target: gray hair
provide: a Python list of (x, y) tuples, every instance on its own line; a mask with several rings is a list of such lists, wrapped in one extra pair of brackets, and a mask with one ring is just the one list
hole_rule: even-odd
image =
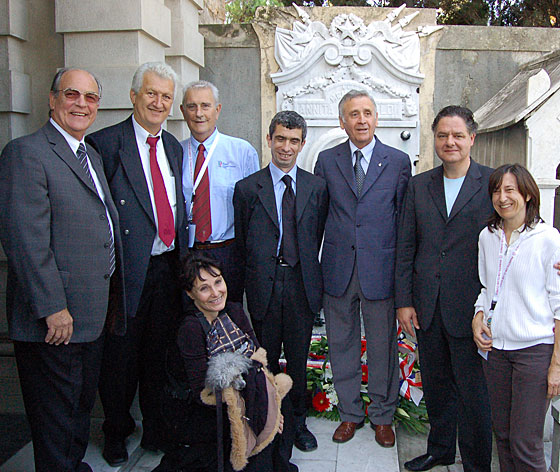
[(208, 81), (202, 80), (194, 81), (187, 84), (184, 89), (183, 96), (182, 104), (185, 105), (185, 98), (189, 90), (194, 89), (203, 89), (207, 88), (211, 90), (214, 98), (215, 104), (218, 105), (219, 103), (219, 92), (217, 87), (212, 83)]
[[(60, 68), (56, 73), (51, 84), (50, 92), (55, 96), (59, 95), (60, 89), (59, 91), (60, 84), (62, 77), (66, 72), (75, 71), (83, 71), (88, 73), (95, 81), (98, 87), (99, 95), (101, 98), (102, 87), (100, 82), (95, 75), (90, 72), (83, 69), (77, 68)], [(53, 111), (49, 109), (48, 117), (51, 117)]]
[(134, 75), (132, 80), (131, 89), (137, 95), (142, 87), (145, 73), (151, 72), (164, 79), (170, 80), (173, 82), (174, 90), (175, 91), (178, 80), (178, 76), (171, 66), (162, 62), (148, 62), (139, 66)]
[(343, 111), (345, 103), (350, 100), (354, 98), (361, 97), (365, 97), (369, 98), (372, 102), (374, 107), (374, 111), (377, 111), (377, 107), (375, 101), (368, 91), (364, 90), (358, 90), (354, 89), (349, 91), (343, 96), (338, 105), (339, 118), (343, 120)]

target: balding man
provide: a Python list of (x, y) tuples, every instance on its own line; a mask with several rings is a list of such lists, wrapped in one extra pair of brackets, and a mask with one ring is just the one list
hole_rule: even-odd
[(191, 245), (197, 250), (201, 250), (221, 263), (225, 280), (228, 285), (228, 299), (243, 302), (243, 276), (242, 263), (235, 244), (233, 196), (235, 183), (259, 170), (259, 159), (256, 151), (247, 141), (220, 133), (216, 125), (221, 109), (218, 90), (211, 82), (199, 81), (188, 84), (185, 88), (181, 110), (191, 133), (191, 138), (181, 142), (183, 149), (183, 191), (187, 205), (186, 209), (189, 216), (189, 233)]
[(121, 246), (117, 212), (112, 200), (99, 154), (84, 143), (84, 134), (96, 118), (101, 92), (100, 84), (88, 71), (62, 68), (54, 77), (49, 97), (50, 119), (41, 129), (32, 134), (12, 141), (4, 148), (0, 161), (0, 237), (8, 262), (7, 311), (10, 336), (13, 342), (26, 412), (31, 429), (36, 472), (69, 471), (93, 471), (83, 460), (89, 437), (90, 414), (95, 399), (102, 355), (104, 325), (117, 334), (123, 334), (125, 327), (123, 300), (116, 297), (110, 311), (115, 317), (107, 320), (109, 286), (117, 288), (122, 281), (119, 256)]

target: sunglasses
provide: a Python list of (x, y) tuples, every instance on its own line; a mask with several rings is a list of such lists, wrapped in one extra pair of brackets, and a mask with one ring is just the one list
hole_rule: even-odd
[(91, 104), (98, 104), (101, 98), (99, 94), (94, 92), (82, 92), (78, 90), (70, 88), (67, 88), (63, 90), (57, 90), (57, 93), (61, 92), (67, 100), (72, 101), (77, 101), (82, 94), (86, 101)]

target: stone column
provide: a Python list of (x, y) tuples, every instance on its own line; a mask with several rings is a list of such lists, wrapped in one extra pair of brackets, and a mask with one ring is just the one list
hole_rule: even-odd
[[(56, 0), (56, 32), (64, 35), (64, 66), (69, 67), (81, 67), (94, 73), (104, 86), (100, 111), (91, 131), (116, 123), (129, 115), (132, 109), (129, 94), (133, 73), (141, 63), (152, 61), (166, 61), (167, 51), (173, 51), (169, 62), (179, 75), (181, 82), (198, 78), (198, 66), (202, 63), (203, 51), (202, 36), (198, 33), (197, 10), (202, 7), (202, 3), (194, 3), (188, 0), (108, 0)], [(176, 128), (171, 124), (180, 117), (178, 106), (173, 108), (169, 123), (171, 128)]]
[(204, 67), (204, 37), (198, 32), (198, 22), (199, 18), (198, 11), (203, 9), (204, 0), (165, 0), (165, 4), (171, 12), (171, 28), (172, 44), (165, 52), (166, 62), (171, 65), (178, 74), (180, 79), (176, 93), (172, 114), (168, 120), (167, 129), (180, 140), (186, 139), (190, 134), (181, 114), (179, 106), (183, 97), (183, 88), (186, 84), (199, 78), (199, 67)]

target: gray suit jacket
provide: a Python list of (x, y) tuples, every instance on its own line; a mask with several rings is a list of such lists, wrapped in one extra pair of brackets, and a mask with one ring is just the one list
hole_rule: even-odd
[(332, 296), (338, 297), (343, 295), (350, 281), (355, 260), (356, 261), (361, 289), (368, 300), (378, 300), (390, 298), (394, 295), (394, 268), (398, 219), (403, 199), (411, 173), (411, 165), (408, 155), (392, 147), (385, 145), (377, 139), (359, 199), (357, 193), (349, 141), (320, 153), (315, 168), (315, 174), (326, 180), (329, 194), (329, 207), (325, 230), (321, 264), (325, 292)]
[(420, 174), (411, 179), (406, 195), (399, 230), (397, 253), (395, 306), (400, 307), (413, 306), (418, 314), (420, 326), (424, 330), (428, 329), (432, 320), (438, 298), (443, 322), (450, 335), (458, 337), (472, 337), (471, 323), (474, 312), (474, 303), (480, 290), (477, 266), (478, 236), (493, 211), (488, 192), (488, 182), (492, 169), (472, 161), (449, 217), (446, 208), (442, 166)]
[[(7, 310), (10, 337), (19, 341), (43, 342), (47, 331), (45, 317), (67, 307), (74, 320), (72, 342), (89, 342), (99, 338), (105, 324), (108, 305), (110, 278), (108, 273), (110, 264), (109, 234), (104, 206), (91, 181), (62, 135), (49, 122), (37, 132), (12, 141), (4, 148), (0, 160), (0, 240), (8, 259)], [(120, 256), (121, 248), (118, 214), (111, 198), (100, 157), (92, 148), (87, 147), (88, 155), (106, 196), (107, 204), (114, 228), (116, 254)], [(112, 300), (116, 306), (116, 318), (109, 322), (115, 333), (123, 335), (125, 328), (123, 297), (117, 297)], [(122, 283), (122, 265), (119, 256), (113, 283)]]

